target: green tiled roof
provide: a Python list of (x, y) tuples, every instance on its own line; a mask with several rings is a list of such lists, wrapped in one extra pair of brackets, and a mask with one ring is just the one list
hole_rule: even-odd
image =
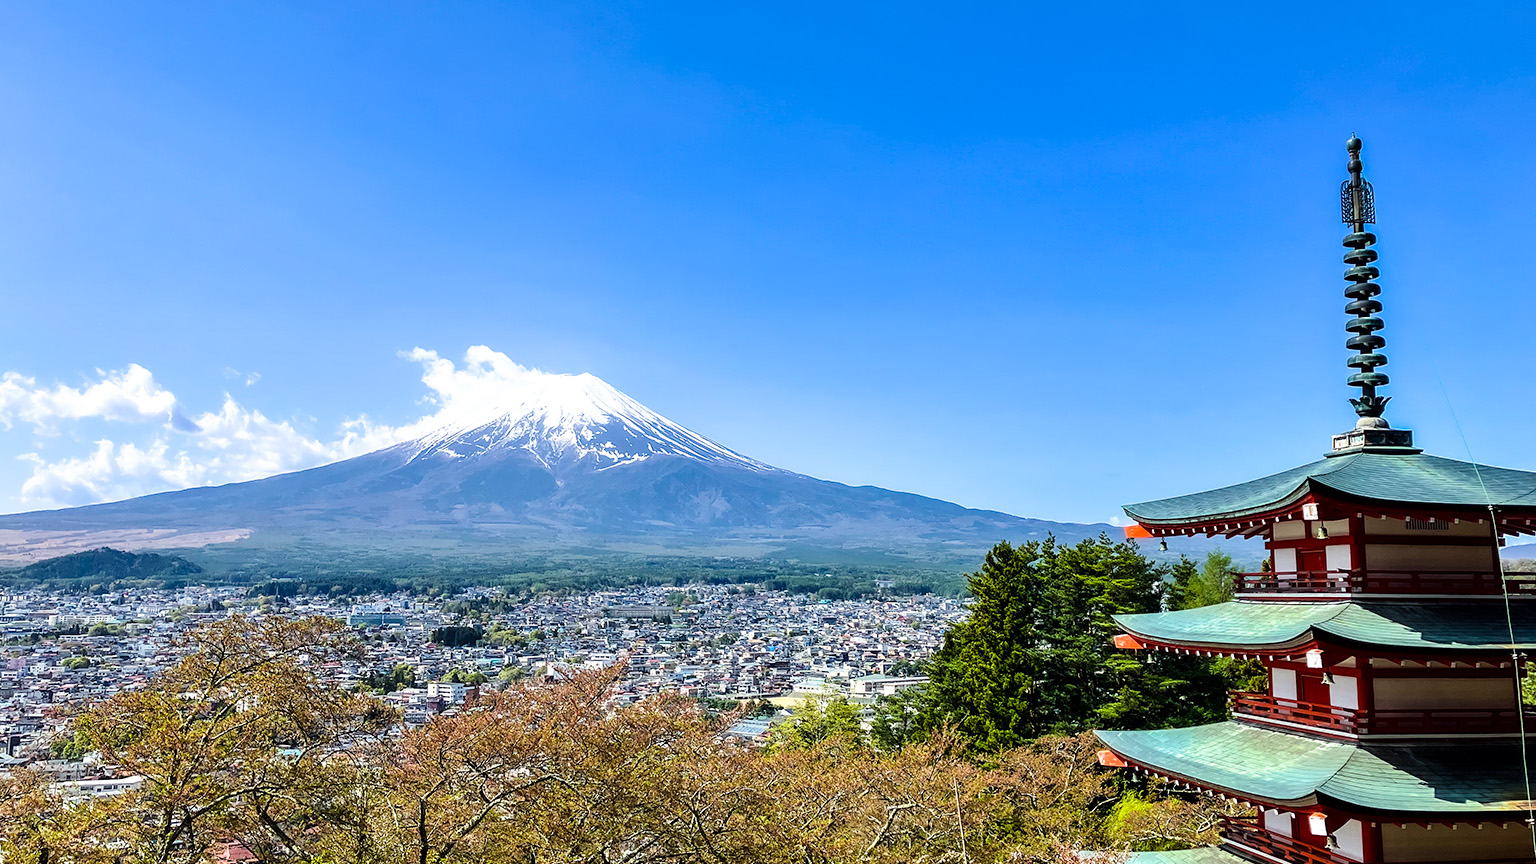
[(1131, 853), (1127, 859), (1127, 864), (1253, 864), (1250, 860), (1218, 847), (1199, 847), (1190, 849)]
[(1127, 760), (1201, 785), (1263, 802), (1292, 806), (1307, 806), (1322, 803), (1366, 810), (1421, 814), (1469, 814), (1523, 809), (1526, 796), (1518, 742), (1397, 745), (1363, 745), (1314, 739), (1231, 721), (1182, 729), (1097, 733), (1108, 747)]
[(1417, 453), (1362, 452), (1325, 459), (1262, 478), (1214, 490), (1125, 506), (1125, 512), (1137, 521), (1149, 524), (1185, 524), (1235, 519), (1275, 510), (1316, 491), (1397, 504), (1438, 505), (1452, 507), (1485, 507), (1491, 503), (1500, 507), (1536, 508), (1536, 473), (1481, 465)]
[[(1323, 635), (1331, 641), (1408, 650), (1485, 650), (1509, 648), (1509, 631), (1502, 600), (1491, 599), (1430, 605), (1390, 603), (1298, 603), (1237, 601), (1173, 612), (1118, 615), (1114, 619), (1130, 634), (1153, 641), (1200, 647), (1258, 650), (1293, 648)], [(1512, 606), (1517, 644), (1523, 649), (1536, 648), (1536, 607), (1523, 601)]]

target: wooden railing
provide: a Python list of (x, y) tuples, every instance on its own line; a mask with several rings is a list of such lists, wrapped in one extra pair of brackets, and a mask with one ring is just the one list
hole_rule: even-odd
[(1430, 594), (1501, 595), (1507, 586), (1510, 595), (1536, 596), (1536, 580), (1508, 579), (1496, 572), (1437, 572), (1352, 569), (1316, 571), (1240, 573), (1235, 576), (1235, 591), (1239, 594), (1305, 593), (1324, 594)]
[(1305, 724), (1354, 735), (1360, 734), (1358, 712), (1319, 704), (1279, 698), (1257, 693), (1232, 692), (1230, 696), (1233, 713), (1263, 720), (1271, 720)]
[[(1222, 816), (1220, 829), (1223, 840), (1230, 848), (1251, 858), (1276, 860), (1293, 864), (1359, 864), (1352, 860), (1325, 848), (1308, 844), (1295, 839), (1270, 832), (1259, 825), (1256, 817), (1240, 817)], [(1458, 860), (1455, 864), (1536, 864), (1536, 858), (1492, 859)], [(1304, 818), (1300, 813), (1295, 818)]]
[(1224, 817), (1222, 818), (1221, 833), (1224, 841), (1242, 850), (1255, 852), (1267, 857), (1295, 864), (1349, 864), (1350, 860), (1319, 847), (1306, 844), (1291, 838), (1272, 833), (1261, 827), (1254, 818)]
[[(1264, 694), (1235, 692), (1231, 694), (1232, 712), (1255, 719), (1298, 723), (1354, 735), (1393, 735), (1475, 733), (1516, 733), (1520, 731), (1522, 718), (1516, 709), (1380, 709), (1363, 711), (1275, 697)], [(1524, 717), (1525, 728), (1536, 732), (1536, 713), (1526, 711)]]

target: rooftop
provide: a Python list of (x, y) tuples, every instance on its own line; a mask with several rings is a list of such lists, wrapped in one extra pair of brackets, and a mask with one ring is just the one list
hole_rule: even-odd
[(1325, 805), (1406, 815), (1473, 816), (1523, 811), (1527, 802), (1519, 743), (1384, 745), (1365, 745), (1309, 738), (1230, 721), (1181, 729), (1097, 733), (1107, 746), (1132, 763), (1206, 787), (1260, 803), (1294, 807)]
[[(1426, 652), (1510, 650), (1509, 622), (1501, 599), (1427, 605), (1384, 602), (1293, 603), (1231, 601), (1211, 606), (1169, 612), (1117, 615), (1114, 620), (1134, 637), (1153, 642), (1192, 647), (1256, 652), (1289, 650), (1317, 641)], [(1518, 648), (1536, 649), (1536, 608), (1520, 602), (1511, 609)]]
[(1536, 513), (1536, 472), (1494, 467), (1418, 453), (1390, 453), (1365, 451), (1330, 457), (1266, 477), (1208, 491), (1125, 506), (1124, 511), (1135, 520), (1146, 525), (1190, 525), (1251, 517), (1283, 510), (1310, 496), (1351, 499), (1422, 507), (1485, 508), (1491, 504), (1502, 509)]
[(1199, 847), (1190, 849), (1131, 853), (1127, 859), (1127, 864), (1251, 864), (1250, 860), (1219, 847)]

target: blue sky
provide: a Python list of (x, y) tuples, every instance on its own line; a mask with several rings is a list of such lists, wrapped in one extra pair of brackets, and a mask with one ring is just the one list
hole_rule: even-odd
[(1056, 520), (1108, 520), (1121, 504), (1234, 482), (1315, 458), (1348, 425), (1337, 194), (1350, 133), (1364, 137), (1366, 173), (1377, 190), (1393, 420), (1438, 454), (1465, 458), (1452, 408), (1480, 461), (1536, 468), (1527, 444), (1536, 407), (1520, 383), (1536, 302), (1528, 260), (1536, 206), (1536, 14), (1530, 7), (1429, 4), (1222, 5), (1171, 12), (1154, 4), (1004, 4), (960, 10), (932, 4), (76, 4), (0, 6), (0, 418), (0, 511), (110, 498), (188, 482), (220, 482), (333, 458), (365, 443), (367, 426), (402, 427), (433, 411), (417, 347), (457, 362), (478, 344), (539, 370), (594, 373), (661, 413), (749, 456), (800, 472)]

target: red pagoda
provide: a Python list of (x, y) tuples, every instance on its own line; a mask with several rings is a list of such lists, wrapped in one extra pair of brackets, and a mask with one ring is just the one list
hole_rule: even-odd
[(1361, 141), (1348, 141), (1350, 179), (1342, 186), (1348, 346), (1357, 423), (1319, 461), (1231, 487), (1128, 506), (1142, 536), (1215, 535), (1262, 538), (1270, 558), (1266, 572), (1238, 575), (1235, 600), (1199, 609), (1118, 616), (1120, 647), (1258, 659), (1269, 672), (1266, 692), (1234, 694), (1231, 720), (1192, 728), (1098, 733), (1106, 746), (1101, 761), (1251, 804), (1257, 818), (1227, 821), (1218, 847), (1136, 855), (1138, 863), (1344, 864), (1348, 862), (1536, 861), (1536, 839), (1526, 734), (1536, 720), (1521, 708), (1522, 651), (1536, 644), (1536, 584), (1505, 577), (1498, 554), (1506, 536), (1536, 533), (1536, 474), (1429, 456), (1413, 446), (1412, 432), (1391, 428), (1382, 416), (1388, 399), (1376, 391), (1387, 383), (1376, 258), (1373, 191), (1362, 176)]

